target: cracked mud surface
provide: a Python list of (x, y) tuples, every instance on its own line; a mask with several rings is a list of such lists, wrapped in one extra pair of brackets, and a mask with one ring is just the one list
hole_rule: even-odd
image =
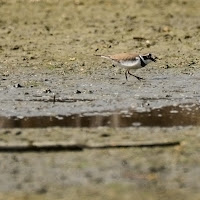
[[(199, 22), (200, 12), (200, 1), (166, 0), (161, 2), (157, 0), (149, 1), (138, 1), (127, 0), (107, 1), (101, 0), (95, 1), (67, 0), (63, 1), (31, 0), (0, 0), (0, 104), (0, 116), (49, 116), (94, 113), (120, 110), (124, 111), (131, 109), (141, 112), (156, 108), (187, 103), (192, 104), (199, 104), (200, 97), (199, 78), (200, 26)], [(86, 150), (78, 152), (69, 151), (57, 152), (11, 152), (0, 152), (1, 163), (0, 172), (0, 199), (80, 199), (132, 199), (134, 195), (138, 199), (197, 199), (199, 192), (199, 126), (192, 127), (151, 128), (135, 127), (116, 129), (106, 128), (83, 129), (79, 128), (15, 129), (0, 129), (0, 143), (17, 142), (65, 141), (70, 142), (108, 143), (137, 141), (141, 142), (150, 141), (154, 142), (168, 140), (179, 141), (180, 145), (171, 147), (106, 149), (102, 150)], [(94, 54), (111, 54), (120, 52), (135, 52), (142, 53), (151, 52), (158, 57), (158, 62), (150, 64), (143, 69), (136, 71), (135, 74), (144, 78), (144, 81), (138, 81), (132, 77), (125, 83), (124, 70), (113, 68), (111, 63), (94, 56)]]

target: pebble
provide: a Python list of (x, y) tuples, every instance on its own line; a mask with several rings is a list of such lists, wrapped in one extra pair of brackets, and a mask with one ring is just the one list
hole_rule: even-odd
[(16, 88), (20, 88), (24, 87), (20, 84), (18, 83), (13, 86)]
[(78, 90), (74, 93), (79, 94), (82, 92), (79, 90)]

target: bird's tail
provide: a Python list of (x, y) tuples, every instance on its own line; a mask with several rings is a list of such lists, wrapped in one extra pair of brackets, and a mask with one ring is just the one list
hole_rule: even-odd
[(103, 58), (110, 59), (110, 57), (109, 56), (101, 55), (96, 55), (96, 54), (93, 56), (98, 56)]

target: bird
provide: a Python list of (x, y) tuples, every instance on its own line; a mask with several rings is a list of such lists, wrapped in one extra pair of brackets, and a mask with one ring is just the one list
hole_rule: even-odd
[(133, 76), (139, 80), (140, 80), (144, 79), (142, 78), (130, 73), (130, 70), (136, 70), (144, 67), (149, 63), (153, 61), (154, 62), (156, 62), (156, 57), (153, 57), (151, 53), (146, 54), (128, 53), (119, 53), (121, 54), (107, 55), (96, 55), (94, 56), (99, 56), (101, 57), (112, 61), (115, 66), (115, 64), (118, 66), (126, 69), (125, 74), (126, 80), (128, 80), (128, 74), (132, 76)]

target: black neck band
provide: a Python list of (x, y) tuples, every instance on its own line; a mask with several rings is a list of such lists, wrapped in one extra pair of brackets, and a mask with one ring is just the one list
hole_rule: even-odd
[(146, 65), (142, 58), (140, 57), (142, 56), (139, 56), (141, 64), (142, 67), (146, 66)]

